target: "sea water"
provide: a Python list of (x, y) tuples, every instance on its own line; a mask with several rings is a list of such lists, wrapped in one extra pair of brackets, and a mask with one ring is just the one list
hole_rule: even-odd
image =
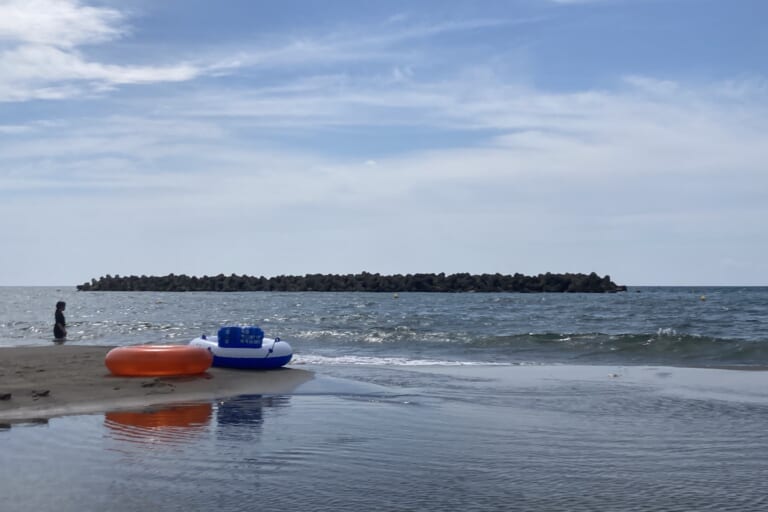
[(497, 294), (387, 293), (171, 292), (78, 292), (71, 288), (0, 288), (0, 346), (49, 345), (53, 337), (53, 314), (57, 300), (67, 301), (68, 344), (125, 345), (141, 343), (184, 343), (203, 334), (215, 334), (221, 325), (260, 325), (268, 337), (279, 337), (292, 343), (298, 363), (391, 364), (456, 364), (569, 362), (582, 364), (762, 365), (768, 362), (768, 287), (699, 288), (637, 287), (618, 294)]
[(0, 288), (0, 346), (50, 345), (55, 301), (65, 299), (70, 344), (109, 345), (185, 341), (228, 324), (254, 325), (293, 344), (296, 367), (311, 370), (316, 377), (286, 396), (253, 395), (146, 410), (54, 418), (46, 423), (14, 425), (0, 432), (0, 510), (250, 510), (279, 507), (291, 510), (505, 510), (578, 511), (582, 510), (755, 511), (768, 509), (768, 373), (761, 371), (768, 361), (768, 288), (631, 288), (627, 293), (599, 295), (567, 294), (168, 293), (76, 292), (66, 288)]

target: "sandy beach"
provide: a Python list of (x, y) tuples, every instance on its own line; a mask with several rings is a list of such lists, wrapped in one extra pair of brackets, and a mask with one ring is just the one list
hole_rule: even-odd
[(288, 368), (261, 372), (216, 368), (198, 376), (170, 377), (117, 377), (110, 374), (104, 363), (104, 358), (111, 347), (58, 345), (47, 347), (20, 347), (0, 348), (0, 424), (44, 419), (64, 415), (93, 413), (179, 402), (225, 398), (249, 393), (272, 394), (286, 393), (313, 378), (313, 372)]

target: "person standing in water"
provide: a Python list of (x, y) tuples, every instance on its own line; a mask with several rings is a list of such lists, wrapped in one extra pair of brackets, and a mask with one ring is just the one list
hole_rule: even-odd
[(56, 341), (62, 341), (66, 338), (67, 334), (66, 327), (66, 323), (64, 315), (64, 311), (66, 306), (65, 302), (61, 301), (56, 303), (55, 319), (54, 332), (54, 337)]

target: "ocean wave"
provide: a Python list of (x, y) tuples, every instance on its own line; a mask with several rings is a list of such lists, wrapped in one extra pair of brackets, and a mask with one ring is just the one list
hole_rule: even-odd
[(304, 353), (298, 360), (311, 364), (376, 364), (399, 365), (439, 365), (552, 363), (557, 362), (690, 365), (697, 364), (725, 364), (768, 365), (768, 343), (748, 340), (733, 340), (689, 334), (682, 334), (671, 328), (661, 328), (652, 333), (528, 333), (493, 336), (471, 335), (467, 333), (430, 333), (426, 336), (379, 333), (336, 338), (325, 337), (321, 340), (306, 338), (294, 341), (293, 345)]
[(387, 366), (477, 366), (479, 365), (510, 366), (510, 363), (499, 363), (475, 361), (446, 360), (430, 359), (414, 359), (406, 357), (382, 357), (355, 355), (333, 356), (326, 356), (314, 354), (302, 354), (300, 355), (295, 355), (291, 362), (291, 365), (354, 365)]
[(685, 363), (726, 362), (738, 364), (765, 364), (768, 360), (768, 342), (726, 339), (692, 334), (682, 334), (671, 328), (660, 328), (654, 333), (632, 333), (618, 334), (596, 333), (562, 333), (526, 334), (480, 338), (470, 344), (475, 347), (512, 353), (533, 352), (550, 356), (561, 356), (586, 360), (601, 361), (605, 360), (650, 363)]

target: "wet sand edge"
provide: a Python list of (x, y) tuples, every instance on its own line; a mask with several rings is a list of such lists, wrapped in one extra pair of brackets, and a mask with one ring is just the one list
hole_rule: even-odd
[(266, 371), (254, 371), (219, 368), (211, 368), (204, 374), (192, 376), (166, 377), (119, 377), (111, 375), (103, 361), (111, 346), (87, 346), (55, 345), (48, 347), (0, 347), (0, 423), (11, 423), (46, 419), (62, 415), (95, 413), (121, 409), (146, 407), (155, 405), (233, 397), (242, 394), (288, 394), (301, 384), (314, 378), (313, 372), (287, 367)]

